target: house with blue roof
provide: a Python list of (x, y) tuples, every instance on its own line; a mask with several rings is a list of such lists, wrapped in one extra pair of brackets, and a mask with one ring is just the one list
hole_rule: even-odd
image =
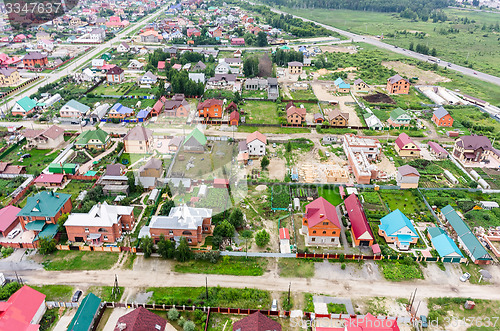
[(344, 83), (343, 79), (339, 77), (334, 81), (334, 84), (337, 88), (340, 84)]
[(429, 239), (431, 240), (432, 245), (438, 253), (440, 257), (463, 257), (463, 255), (458, 247), (454, 241), (448, 235), (444, 229), (437, 227), (428, 227), (427, 230)]
[(457, 237), (457, 242), (459, 243), (459, 247), (464, 250), (475, 264), (491, 264), (493, 261), (486, 249), (472, 232), (469, 227), (451, 205), (448, 205), (441, 209), (441, 214), (452, 228)]
[(139, 122), (143, 122), (148, 119), (151, 113), (151, 108), (149, 107), (145, 108), (147, 109), (143, 109), (138, 112), (136, 116), (138, 121)]
[(109, 112), (108, 111), (108, 116), (111, 118), (116, 118), (123, 119), (134, 115), (134, 110), (128, 107), (124, 106), (120, 103), (116, 103), (116, 105), (115, 103)]
[(380, 221), (379, 230), (379, 235), (383, 237), (388, 244), (394, 243), (399, 250), (409, 250), (411, 244), (415, 244), (418, 242), (419, 236), (411, 221), (398, 209), (383, 217)]

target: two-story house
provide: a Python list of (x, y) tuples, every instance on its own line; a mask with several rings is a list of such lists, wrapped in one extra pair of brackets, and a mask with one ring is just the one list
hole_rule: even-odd
[(115, 66), (107, 71), (106, 75), (106, 79), (108, 83), (122, 83), (124, 80), (124, 70), (121, 68), (117, 66)]
[(393, 76), (389, 78), (388, 78), (386, 87), (387, 93), (392, 94), (408, 94), (409, 92), (410, 84), (409, 80), (403, 78), (398, 74), (397, 74)]
[(288, 62), (287, 66), (288, 66), (289, 75), (290, 74), (302, 74), (303, 64), (303, 63), (296, 61), (291, 61), (293, 62)]
[(400, 157), (406, 157), (419, 158), (420, 156), (420, 149), (406, 133), (401, 133), (396, 140), (394, 146), (396, 151)]
[(307, 109), (294, 106), (290, 107), (286, 110), (287, 116), (287, 122), (290, 124), (295, 124), (299, 125), (303, 123), (305, 121), (306, 111), (306, 110)]
[(409, 126), (410, 124), (411, 118), (410, 114), (406, 111), (398, 107), (391, 112), (390, 117), (387, 121), (389, 125), (394, 127)]
[(252, 157), (257, 157), (262, 156), (266, 154), (266, 149), (267, 139), (265, 135), (257, 131), (255, 131), (247, 136), (246, 143), (248, 155)]
[(436, 126), (441, 127), (452, 127), (454, 119), (452, 117), (448, 112), (446, 109), (441, 106), (434, 111), (432, 116), (432, 120), (435, 124)]
[(222, 118), (223, 114), (223, 100), (213, 99), (208, 99), (203, 102), (200, 103), (197, 108), (198, 112), (199, 117), (212, 118)]
[(139, 154), (150, 153), (153, 147), (153, 131), (144, 127), (143, 125), (137, 125), (129, 131), (123, 138), (124, 146), (125, 153)]
[(90, 107), (83, 104), (73, 99), (69, 101), (60, 109), (60, 115), (61, 117), (72, 118), (80, 118), (88, 114), (90, 110)]
[(328, 123), (332, 126), (344, 127), (348, 125), (349, 115), (349, 113), (341, 113), (339, 109), (335, 109), (327, 113), (328, 119)]
[(398, 209), (385, 216), (380, 220), (379, 231), (379, 235), (383, 237), (387, 243), (392, 244), (394, 243), (399, 250), (409, 250), (411, 244), (415, 244), (418, 242), (419, 236), (411, 221)]
[(109, 147), (112, 142), (108, 133), (100, 128), (96, 128), (95, 130), (88, 130), (81, 133), (75, 143), (75, 148), (80, 149), (86, 148), (89, 149), (104, 149)]
[(340, 237), (341, 229), (336, 209), (332, 204), (322, 197), (320, 197), (306, 205), (306, 211), (303, 217), (301, 233), (305, 236), (306, 245), (331, 246), (340, 246)]

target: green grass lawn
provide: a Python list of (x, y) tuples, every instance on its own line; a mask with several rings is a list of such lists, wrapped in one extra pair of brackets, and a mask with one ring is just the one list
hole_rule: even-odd
[(310, 278), (314, 277), (315, 269), (313, 261), (302, 259), (297, 259), (283, 258), (278, 261), (279, 273), (280, 277), (291, 278), (297, 277), (304, 278)]
[(424, 279), (423, 273), (418, 263), (412, 263), (408, 265), (396, 261), (377, 261), (384, 277), (388, 280), (396, 282), (403, 281), (407, 281), (415, 279)]
[(159, 304), (193, 305), (202, 306), (238, 308), (270, 309), (271, 301), (271, 297), (268, 291), (246, 288), (241, 289), (218, 287), (208, 287), (208, 298), (207, 300), (205, 286), (201, 287), (151, 287), (144, 290), (147, 292), (152, 291), (153, 295), (150, 301)]
[[(476, 134), (480, 134), (488, 136), (492, 140), (500, 137), (500, 123), (475, 107), (458, 107), (447, 109), (451, 115), (454, 119), (453, 127), (458, 128), (464, 130), (471, 130)], [(471, 129), (471, 125), (473, 126)]]
[(322, 197), (324, 198), (332, 204), (336, 206), (342, 203), (342, 199), (340, 195), (338, 187), (327, 188), (322, 186), (318, 186), (318, 194)]
[[(421, 42), (430, 48), (437, 48), (437, 56), (443, 60), (463, 65), (470, 63), (479, 70), (496, 75), (500, 75), (500, 58), (497, 51), (498, 47), (497, 33), (482, 30), (483, 24), (496, 24), (498, 20), (498, 13), (468, 12), (452, 9), (443, 9), (451, 21), (433, 23), (431, 19), (427, 22), (405, 19), (394, 13), (385, 13), (365, 11), (314, 9), (290, 9), (282, 6), (281, 10), (352, 32), (367, 35), (385, 35), (383, 42), (408, 48), (412, 41), (415, 45)], [(471, 24), (464, 24), (457, 20), (465, 17), (476, 22)], [(425, 32), (423, 39), (413, 33), (396, 33), (404, 31), (419, 32)], [(458, 29), (459, 33), (448, 33), (447, 30), (451, 27)]]
[(124, 287), (119, 287), (119, 291), (116, 295), (112, 293), (113, 289), (113, 286), (93, 286), (88, 289), (89, 294), (90, 292), (101, 298), (102, 302), (119, 302), (122, 296), (124, 291)]
[(290, 91), (290, 94), (293, 100), (317, 100), (317, 98), (311, 88), (306, 89), (308, 90), (302, 90)]
[(330, 314), (347, 314), (347, 310), (345, 304), (328, 303), (327, 306), (329, 315)]
[(243, 90), (242, 95), (241, 93), (242, 98), (263, 98), (263, 99), (267, 98), (267, 91), (264, 89), (260, 90)]
[(298, 128), (276, 127), (263, 127), (243, 126), (238, 126), (238, 132), (244, 132), (251, 133), (255, 131), (259, 131), (261, 133), (269, 133), (284, 134), (305, 133), (310, 133), (311, 130), (307, 128)]
[(265, 267), (267, 266), (267, 260), (253, 257), (246, 258), (244, 257), (224, 257), (214, 264), (208, 261), (195, 260), (183, 263), (179, 262), (175, 264), (174, 271), (184, 273), (220, 274), (243, 276), (259, 276), (263, 275)]
[(55, 253), (45, 256), (42, 262), (46, 270), (54, 271), (69, 270), (106, 270), (111, 268), (118, 260), (118, 253), (104, 252), (66, 251), (56, 251)]
[(127, 90), (132, 86), (135, 84), (133, 83), (111, 84), (104, 82), (91, 92), (91, 93), (95, 95), (124, 95)]
[(380, 196), (385, 203), (387, 204), (391, 211), (398, 209), (410, 218), (410, 215), (415, 215), (423, 211), (429, 213), (423, 202), (420, 198), (415, 195), (409, 190), (394, 191), (390, 190), (379, 191)]
[(71, 194), (72, 201), (74, 201), (78, 197), (79, 193), (85, 190), (91, 190), (93, 183), (94, 185), (94, 181), (86, 181), (76, 180), (72, 179), (64, 188), (65, 189), (58, 190), (59, 192)]
[(137, 86), (132, 89), (131, 89), (127, 95), (140, 96), (146, 96), (155, 95), (158, 89), (158, 87), (145, 88), (141, 88)]
[[(49, 155), (46, 155), (53, 150), (42, 150), (34, 149), (26, 151), (21, 149), (21, 147), (19, 146), (4, 157), (1, 161), (5, 162), (9, 162), (15, 165), (21, 165), (25, 166), (27, 173), (32, 174), (36, 172), (40, 172), (53, 161), (56, 157), (58, 153), (53, 153)], [(21, 155), (26, 153), (31, 154), (31, 157), (24, 159), (23, 161), (19, 161)]]
[(245, 102), (245, 104), (240, 109), (245, 112), (246, 123), (255, 124), (264, 124), (262, 123), (271, 124), (279, 124), (279, 119), (276, 107), (278, 107), (276, 103), (269, 101), (260, 101), (250, 100)]
[(46, 285), (40, 286), (28, 285), (32, 288), (46, 295), (46, 301), (53, 301), (68, 302), (71, 300), (73, 293), (73, 287), (68, 285)]

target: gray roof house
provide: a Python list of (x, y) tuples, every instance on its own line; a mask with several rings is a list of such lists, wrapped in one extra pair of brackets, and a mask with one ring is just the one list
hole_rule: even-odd
[(90, 107), (83, 104), (73, 99), (69, 101), (60, 109), (60, 116), (63, 117), (79, 118), (86, 115), (89, 111)]

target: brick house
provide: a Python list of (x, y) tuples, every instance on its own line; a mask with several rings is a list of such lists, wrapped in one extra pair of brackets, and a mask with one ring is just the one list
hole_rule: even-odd
[(95, 245), (105, 242), (112, 243), (122, 236), (122, 231), (131, 231), (135, 225), (135, 220), (132, 207), (116, 205), (109, 205), (105, 202), (101, 204), (94, 205), (88, 213), (71, 213), (64, 225), (68, 235), (68, 240), (72, 242), (90, 242)]
[(107, 71), (106, 75), (106, 79), (108, 83), (122, 83), (124, 80), (124, 70), (121, 68), (117, 66), (115, 66)]
[(180, 206), (172, 208), (168, 216), (153, 216), (149, 227), (145, 227), (141, 230), (141, 234), (151, 236), (155, 243), (159, 241), (161, 234), (167, 239), (174, 241), (178, 241), (181, 237), (185, 237), (189, 245), (197, 245), (203, 242), (203, 235), (207, 235), (212, 233), (212, 226), (211, 222), (212, 214), (212, 209), (186, 207), (188, 206), (184, 204)]
[(287, 115), (287, 122), (290, 124), (294, 124), (298, 125), (305, 121), (306, 112), (306, 108), (299, 108), (294, 106), (290, 106), (286, 111)]
[(432, 117), (432, 121), (439, 127), (452, 127), (454, 119), (452, 117), (448, 112), (448, 111), (441, 106), (434, 111)]
[(492, 146), (491, 142), (488, 137), (480, 135), (466, 135), (458, 138), (455, 142), (453, 152), (453, 156), (460, 161), (467, 163), (470, 162), (484, 162), (489, 160), (490, 155), (491, 156), (499, 160), (500, 156), (500, 151)]
[(63, 174), (48, 174), (42, 173), (34, 180), (34, 184), (38, 187), (62, 187), (66, 181), (66, 176)]
[(303, 63), (296, 61), (291, 61), (293, 62), (288, 62), (288, 69), (290, 74), (300, 74), (302, 73)]
[(57, 221), (62, 214), (70, 212), (72, 208), (71, 195), (62, 193), (55, 193), (52, 191), (43, 191), (27, 198), (27, 202), (24, 208), (22, 208), (18, 215), (21, 225), (24, 230), (33, 230), (36, 234), (44, 229), (46, 225), (55, 224), (57, 233)]
[(305, 235), (306, 245), (315, 245), (340, 246), (340, 237), (341, 229), (336, 209), (336, 208), (321, 196), (306, 206), (306, 211), (303, 218), (302, 229), (302, 234)]
[(48, 59), (46, 54), (44, 54), (37, 52), (33, 52), (35, 53), (30, 53), (24, 56), (23, 61), (24, 66), (26, 67), (33, 68), (38, 66), (42, 68), (46, 66), (48, 63)]
[(0, 209), (0, 231), (3, 236), (4, 237), (8, 237), (7, 236), (19, 223), (18, 214), (21, 210), (20, 208), (10, 205)]
[(403, 78), (398, 74), (397, 74), (393, 76), (389, 78), (388, 78), (386, 87), (387, 93), (392, 94), (408, 94), (409, 92), (410, 84), (409, 80)]
[(223, 114), (223, 102), (222, 100), (214, 99), (208, 99), (205, 101), (200, 103), (197, 108), (199, 116), (201, 117), (210, 118), (222, 118)]
[(396, 140), (394, 146), (396, 151), (400, 157), (414, 157), (419, 158), (420, 156), (420, 149), (406, 133), (401, 133)]
[(166, 116), (175, 117), (187, 117), (190, 111), (190, 107), (189, 102), (185, 99), (184, 94), (175, 94), (171, 100), (165, 100), (163, 104), (163, 109)]

